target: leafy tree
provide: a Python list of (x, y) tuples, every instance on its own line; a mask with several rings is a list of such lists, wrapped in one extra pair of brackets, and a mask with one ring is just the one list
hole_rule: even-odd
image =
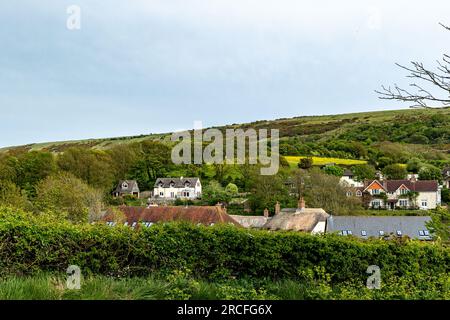
[(421, 167), (419, 171), (419, 179), (422, 180), (441, 180), (442, 178), (442, 174), (440, 169), (432, 165), (428, 164), (426, 164)]
[(290, 199), (289, 195), (289, 191), (285, 185), (285, 178), (279, 174), (271, 176), (268, 176), (256, 174), (252, 179), (252, 192), (249, 198), (249, 202), (252, 210), (259, 212), (267, 208), (272, 212), (274, 211), (274, 208), (277, 201), (283, 206), (289, 205)]
[(353, 166), (351, 169), (357, 181), (363, 181), (367, 179), (370, 180), (375, 179), (375, 175), (376, 171), (374, 167), (370, 165), (366, 164), (362, 164), (362, 165)]
[(34, 188), (41, 180), (54, 173), (55, 173), (57, 168), (55, 159), (52, 153), (46, 152), (33, 152), (35, 151), (21, 154), (15, 163), (16, 167), (15, 170), (17, 173), (17, 180), (16, 184), (21, 188), (25, 190), (30, 195), (33, 197), (35, 194)]
[(148, 140), (140, 143), (140, 148), (137, 160), (130, 171), (130, 178), (137, 180), (142, 189), (151, 189), (157, 178), (161, 177), (165, 177), (167, 173), (174, 168), (174, 166), (171, 160), (171, 150), (169, 146), (158, 141)]
[(448, 205), (450, 205), (450, 189), (444, 187), (441, 192), (441, 198), (442, 202)]
[(114, 169), (114, 177), (116, 181), (126, 179), (130, 170), (133, 166), (137, 160), (138, 156), (139, 146), (138, 144), (120, 144), (111, 148), (108, 152), (110, 156), (112, 165)]
[(226, 191), (220, 184), (220, 183), (214, 180), (211, 180), (207, 186), (203, 188), (202, 197), (203, 201), (204, 201), (210, 205), (214, 205), (218, 203), (228, 203), (231, 199), (231, 194)]
[(100, 216), (103, 205), (101, 192), (89, 186), (80, 179), (69, 173), (61, 173), (57, 175), (48, 177), (37, 186), (37, 190), (36, 207), (42, 211), (50, 210), (58, 213), (62, 216), (75, 223), (78, 223), (97, 220)]
[(421, 160), (419, 158), (415, 157), (409, 159), (407, 163), (407, 169), (409, 172), (418, 173), (423, 164)]
[(112, 164), (111, 158), (106, 152), (75, 147), (66, 150), (58, 159), (58, 165), (61, 170), (68, 172), (83, 180), (91, 186), (104, 190), (110, 190), (115, 182), (113, 165)]
[(239, 190), (237, 186), (238, 185), (232, 184), (234, 183), (230, 183), (226, 186), (225, 191), (232, 197), (236, 196), (238, 194)]
[(393, 164), (386, 166), (382, 171), (384, 175), (385, 175), (387, 179), (396, 180), (405, 179), (407, 175), (407, 171), (405, 167), (399, 164)]
[(327, 166), (323, 169), (326, 174), (332, 175), (340, 177), (343, 175), (344, 171), (344, 169), (338, 166), (334, 166), (334, 165), (332, 166)]
[(313, 161), (312, 157), (308, 157), (304, 158), (301, 158), (298, 164), (298, 167), (302, 169), (308, 169), (312, 167), (313, 165)]
[(13, 182), (5, 180), (0, 180), (0, 204), (7, 205), (18, 208), (25, 208), (28, 204), (28, 202), (25, 194), (22, 194), (20, 188), (17, 187)]
[(305, 179), (304, 196), (305, 197), (307, 206), (326, 209), (325, 210), (329, 213), (340, 215), (345, 214), (350, 214), (353, 210), (361, 208), (361, 201), (353, 197), (347, 197), (346, 192), (347, 190), (339, 184), (339, 178), (334, 176), (322, 173), (321, 170), (313, 169)]
[(426, 224), (430, 231), (434, 236), (439, 237), (444, 241), (450, 241), (450, 209), (438, 208), (435, 212), (431, 214), (431, 220)]

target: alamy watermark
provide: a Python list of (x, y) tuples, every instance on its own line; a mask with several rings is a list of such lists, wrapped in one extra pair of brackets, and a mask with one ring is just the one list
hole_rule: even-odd
[(379, 266), (375, 265), (372, 265), (367, 268), (366, 273), (370, 274), (370, 276), (368, 277), (366, 285), (368, 289), (381, 289), (381, 271)]
[(66, 285), (67, 289), (72, 290), (80, 290), (81, 288), (81, 268), (75, 265), (71, 265), (67, 268), (66, 272), (67, 276)]
[[(225, 142), (223, 131), (213, 128), (202, 130), (202, 121), (195, 121), (193, 133), (189, 131), (176, 132), (172, 134), (172, 142), (179, 142), (172, 150), (171, 158), (174, 164), (247, 164), (261, 164), (260, 175), (275, 175), (279, 169), (279, 130), (275, 129), (270, 129), (270, 137), (267, 129), (261, 129), (257, 130), (250, 128), (246, 130), (240, 129), (225, 129)], [(204, 142), (210, 142), (205, 148)]]
[(72, 31), (75, 30), (80, 30), (81, 28), (81, 10), (80, 6), (76, 5), (71, 5), (67, 7), (66, 12), (69, 15), (66, 21), (66, 25), (67, 29)]

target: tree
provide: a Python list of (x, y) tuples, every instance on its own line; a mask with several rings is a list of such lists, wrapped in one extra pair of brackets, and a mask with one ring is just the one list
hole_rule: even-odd
[(46, 152), (40, 152), (35, 151), (26, 153), (20, 155), (15, 162), (14, 162), (16, 166), (15, 170), (17, 174), (17, 179), (16, 184), (21, 188), (25, 190), (29, 195), (33, 197), (35, 193), (34, 187), (43, 179), (52, 174), (56, 172), (56, 168), (57, 170), (55, 159), (52, 153)]
[(89, 186), (80, 179), (69, 173), (61, 173), (57, 175), (48, 177), (37, 186), (37, 192), (36, 205), (39, 210), (44, 211), (48, 210), (53, 211), (63, 217), (75, 223), (79, 223), (98, 220), (100, 216), (103, 205), (101, 192)]
[(332, 166), (327, 166), (323, 169), (326, 174), (332, 175), (340, 177), (343, 175), (344, 171), (344, 169), (338, 166), (334, 166), (334, 165)]
[(231, 199), (231, 195), (221, 186), (219, 182), (213, 180), (209, 182), (209, 184), (205, 187), (204, 188), (202, 194), (202, 199), (207, 203), (210, 205), (214, 205), (218, 203), (228, 203)]
[(68, 172), (81, 179), (92, 186), (103, 190), (107, 190), (111, 189), (115, 182), (114, 179), (114, 171), (110, 155), (103, 151), (93, 150), (85, 148), (74, 147), (66, 150), (63, 154), (58, 157), (58, 165), (61, 170)]
[(399, 164), (393, 164), (386, 166), (382, 171), (384, 175), (385, 175), (387, 179), (396, 180), (398, 180), (405, 179), (408, 173), (405, 167)]
[(347, 197), (346, 192), (347, 190), (339, 184), (339, 178), (331, 175), (324, 174), (319, 170), (313, 168), (305, 178), (304, 196), (306, 200), (307, 205), (311, 207), (322, 208), (324, 209), (329, 213), (340, 215), (345, 214), (350, 214), (353, 210), (361, 208), (361, 201), (353, 197)]
[(237, 195), (238, 195), (239, 190), (237, 186), (238, 185), (232, 184), (234, 183), (230, 183), (226, 186), (225, 191), (232, 197), (233, 197)]
[(431, 221), (427, 222), (427, 227), (434, 236), (440, 238), (444, 241), (450, 241), (450, 209), (438, 208), (435, 212), (431, 214)]
[(28, 202), (25, 194), (22, 194), (21, 190), (14, 183), (10, 181), (4, 180), (0, 180), (0, 205), (6, 205), (11, 206), (17, 208), (24, 208), (27, 206)]
[(418, 158), (414, 157), (414, 158), (409, 159), (407, 163), (407, 169), (409, 172), (418, 173), (420, 169), (423, 165), (422, 161)]
[(252, 210), (260, 212), (266, 208), (268, 208), (273, 213), (275, 205), (277, 201), (283, 206), (287, 205), (290, 201), (289, 192), (284, 183), (285, 182), (285, 178), (279, 174), (271, 176), (262, 175), (256, 174), (252, 179), (252, 192), (249, 198), (249, 202)]
[[(396, 85), (392, 88), (383, 86), (381, 91), (376, 90), (380, 99), (395, 100), (414, 103), (410, 107), (423, 107), (428, 108), (430, 102), (443, 104), (444, 105), (450, 105), (450, 55), (444, 54), (441, 61), (437, 61), (437, 65), (435, 70), (432, 70), (427, 67), (425, 67), (423, 63), (415, 61), (411, 62), (411, 66), (407, 67), (396, 63), (397, 66), (409, 73), (407, 77), (413, 79), (419, 83), (412, 82), (410, 86), (415, 92), (411, 92)], [(450, 30), (450, 28), (441, 24), (446, 30)], [(423, 86), (427, 84), (430, 88)]]
[(313, 165), (313, 161), (312, 157), (304, 157), (306, 158), (301, 158), (298, 164), (298, 167), (302, 169), (308, 169), (312, 167)]
[(130, 170), (130, 178), (137, 180), (142, 189), (151, 189), (157, 178), (166, 176), (166, 175), (174, 166), (171, 160), (171, 150), (169, 146), (158, 141), (148, 140), (141, 143), (138, 154), (138, 159)]
[(357, 181), (371, 180), (375, 179), (376, 169), (372, 166), (367, 164), (363, 164), (361, 165), (353, 166), (351, 169)]
[(440, 169), (430, 164), (425, 164), (420, 168), (419, 173), (419, 180), (441, 180), (442, 178), (442, 174)]

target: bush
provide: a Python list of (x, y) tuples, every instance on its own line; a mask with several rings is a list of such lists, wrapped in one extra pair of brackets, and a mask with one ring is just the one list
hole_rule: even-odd
[(2, 208), (0, 215), (0, 273), (5, 274), (33, 274), (41, 272), (64, 272), (69, 264), (79, 265), (84, 274), (127, 276), (149, 275), (154, 272), (170, 275), (177, 270), (191, 270), (194, 277), (214, 279), (227, 279), (231, 277), (259, 279), (303, 279), (306, 271), (318, 267), (324, 273), (330, 274), (332, 283), (354, 280), (363, 281), (367, 279), (366, 269), (370, 265), (379, 265), (384, 277), (399, 277), (413, 275), (427, 276), (448, 275), (450, 263), (450, 249), (438, 243), (430, 244), (402, 239), (397, 241), (370, 240), (366, 241), (334, 235), (315, 236), (292, 232), (272, 232), (242, 229), (227, 225), (206, 227), (183, 223), (156, 224), (149, 228), (135, 229), (123, 226), (111, 227), (104, 225), (74, 225), (67, 222), (58, 222), (45, 216), (35, 217), (23, 212)]

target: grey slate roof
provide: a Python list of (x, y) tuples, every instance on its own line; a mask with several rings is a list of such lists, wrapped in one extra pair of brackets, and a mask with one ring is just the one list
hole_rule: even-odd
[[(326, 232), (329, 233), (347, 231), (351, 231), (352, 235), (362, 238), (375, 237), (380, 237), (380, 231), (384, 231), (384, 235), (388, 235), (390, 234), (397, 235), (397, 231), (401, 231), (401, 235), (416, 239), (427, 240), (432, 238), (429, 236), (419, 234), (420, 231), (428, 231), (425, 224), (432, 219), (428, 216), (330, 216), (327, 220)], [(362, 231), (366, 231), (366, 236), (362, 236)]]
[(199, 180), (199, 178), (195, 177), (190, 177), (184, 178), (158, 178), (155, 183), (153, 187), (158, 187), (161, 183), (163, 188), (167, 188), (170, 187), (170, 184), (173, 183), (175, 188), (181, 188), (185, 187), (185, 184), (188, 183), (193, 187)]
[[(133, 191), (138, 192), (139, 192), (139, 188), (136, 180), (120, 180), (114, 192), (115, 193), (120, 193), (129, 194), (133, 193)], [(122, 186), (125, 181), (128, 186), (128, 188), (123, 188)]]

